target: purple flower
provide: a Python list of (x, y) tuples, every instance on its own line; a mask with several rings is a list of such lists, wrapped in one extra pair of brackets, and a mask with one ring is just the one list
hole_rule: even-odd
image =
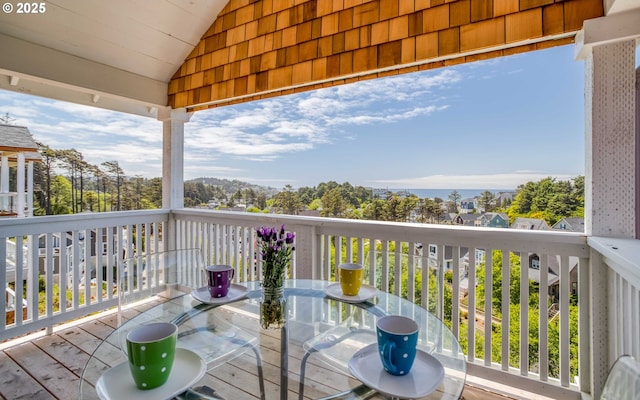
[(263, 285), (270, 286), (281, 285), (289, 265), (292, 253), (295, 249), (293, 245), (295, 234), (290, 232), (286, 232), (284, 224), (280, 228), (262, 227), (256, 229), (256, 234), (259, 240), (260, 252), (263, 263)]

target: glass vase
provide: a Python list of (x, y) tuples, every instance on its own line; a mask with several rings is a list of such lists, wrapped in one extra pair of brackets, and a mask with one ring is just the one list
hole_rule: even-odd
[(284, 294), (284, 289), (282, 286), (272, 287), (264, 287), (263, 285), (262, 296), (260, 300), (260, 321), (262, 329), (279, 329), (284, 326), (286, 319), (286, 300)]

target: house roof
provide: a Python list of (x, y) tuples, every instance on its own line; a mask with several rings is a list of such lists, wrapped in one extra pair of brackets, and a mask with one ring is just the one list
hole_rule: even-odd
[(507, 221), (509, 219), (506, 213), (500, 212), (487, 212), (483, 214), (487, 220), (491, 220), (497, 216), (499, 216), (503, 219)]
[(541, 219), (529, 218), (517, 217), (511, 225), (511, 228), (519, 229), (538, 230), (548, 230), (550, 229), (548, 225), (545, 221)]
[(584, 218), (580, 217), (565, 217), (560, 220), (553, 225), (550, 229), (556, 230), (560, 230), (574, 232), (584, 232), (585, 230), (584, 222)]
[(38, 147), (27, 127), (2, 124), (0, 124), (0, 152), (6, 152), (4, 155), (14, 156), (17, 152), (31, 152), (29, 153), (37, 152)]

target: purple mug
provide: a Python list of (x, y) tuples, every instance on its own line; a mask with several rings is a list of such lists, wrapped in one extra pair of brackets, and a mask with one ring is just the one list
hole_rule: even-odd
[(228, 265), (214, 265), (206, 267), (208, 282), (208, 290), (211, 297), (216, 298), (228, 296), (227, 295), (235, 272), (232, 266)]

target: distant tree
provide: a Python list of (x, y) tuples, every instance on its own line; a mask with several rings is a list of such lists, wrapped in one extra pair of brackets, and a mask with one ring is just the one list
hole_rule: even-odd
[[(116, 205), (115, 209), (120, 212), (121, 208), (121, 189), (123, 184), (124, 172), (120, 167), (118, 161), (114, 160), (101, 163), (106, 169), (107, 173), (111, 176), (112, 181), (116, 188)], [(114, 197), (112, 193), (112, 198)]]
[(388, 221), (404, 221), (403, 211), (401, 205), (401, 200), (397, 195), (393, 195), (388, 197), (385, 204), (386, 216)]
[(507, 210), (511, 223), (518, 217), (544, 218), (548, 224), (552, 225), (563, 217), (575, 216), (581, 218), (584, 214), (584, 177), (580, 176), (570, 181), (558, 181), (551, 177), (545, 178), (537, 182), (528, 182), (518, 187), (516, 196), (512, 203)]
[(316, 195), (316, 190), (315, 188), (307, 187), (302, 187), (297, 190), (301, 203), (307, 205), (308, 205), (317, 198)]
[(379, 220), (384, 221), (388, 219), (386, 208), (386, 201), (381, 199), (375, 199), (366, 205), (363, 211), (363, 218), (370, 220)]
[(274, 198), (273, 206), (281, 211), (282, 213), (296, 215), (302, 204), (296, 191), (294, 191), (292, 185), (286, 185), (282, 191), (276, 194)]
[(449, 201), (450, 201), (457, 205), (460, 203), (461, 197), (460, 193), (456, 190), (453, 190), (449, 195), (448, 197)]
[(72, 214), (71, 194), (72, 190), (71, 181), (60, 175), (56, 175), (52, 181), (51, 188), (51, 204), (52, 214), (56, 215), (65, 214)]
[(261, 192), (257, 194), (255, 204), (259, 209), (265, 209), (267, 206), (267, 197), (265, 193), (263, 192)]
[(495, 195), (489, 191), (483, 191), (480, 196), (479, 203), (480, 207), (486, 212), (490, 212), (493, 211), (494, 207), (493, 198), (494, 200)]
[[(58, 162), (58, 152), (48, 146), (41, 143), (37, 143), (41, 157), (42, 155), (42, 163), (35, 163), (34, 174), (34, 184), (39, 185), (41, 194), (40, 203), (43, 206), (45, 215), (53, 215), (51, 195), (52, 197), (52, 182), (55, 172), (54, 170)], [(41, 166), (44, 167), (40, 173), (38, 173)]]
[(347, 203), (344, 199), (342, 195), (342, 191), (340, 187), (335, 187), (327, 192), (322, 196), (321, 201), (323, 207), (321, 211), (321, 216), (326, 217), (335, 217), (340, 218), (344, 217), (347, 209)]
[(248, 189), (244, 189), (242, 194), (246, 204), (248, 205), (252, 205), (255, 201), (256, 197), (256, 195), (255, 191), (251, 188), (246, 188)]
[(322, 208), (322, 204), (321, 199), (317, 199), (317, 198), (310, 201), (312, 202), (308, 204), (307, 208), (310, 210), (318, 210)]
[(418, 203), (419, 199), (416, 195), (413, 195), (402, 198), (398, 206), (398, 216), (401, 222), (406, 222), (410, 221), (410, 217), (412, 212), (416, 207)]

